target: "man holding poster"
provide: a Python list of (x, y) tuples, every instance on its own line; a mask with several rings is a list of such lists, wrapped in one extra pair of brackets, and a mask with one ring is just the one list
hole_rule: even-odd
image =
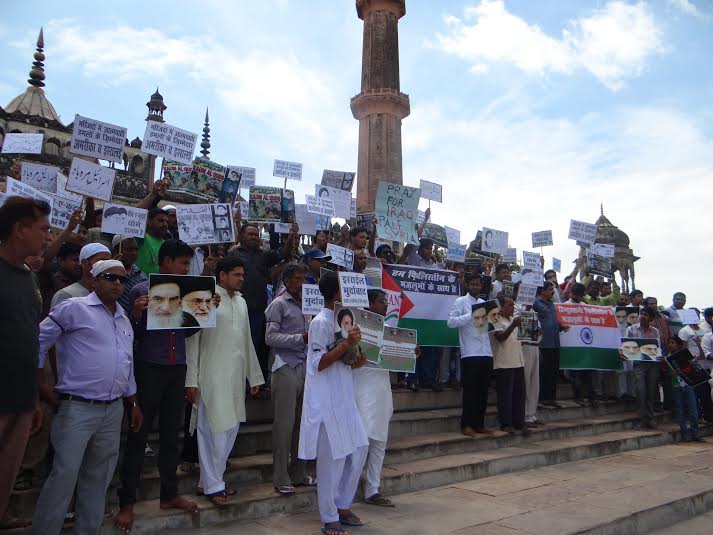
[[(654, 402), (659, 399), (658, 390), (658, 382), (661, 365), (658, 359), (652, 362), (638, 361), (633, 363), (639, 409), (640, 427), (646, 429), (655, 429), (654, 410)], [(639, 314), (639, 323), (627, 327), (626, 338), (654, 339), (658, 342), (660, 335), (659, 331), (650, 324), (657, 313), (649, 307), (644, 307)]]
[(565, 326), (558, 318), (553, 301), (554, 291), (554, 284), (545, 281), (542, 286), (537, 288), (537, 296), (533, 304), (533, 310), (537, 313), (541, 328), (542, 336), (540, 343), (540, 362), (541, 384), (540, 399), (542, 404), (550, 407), (562, 408), (556, 401), (556, 392), (560, 366), (560, 332), (569, 330), (569, 326)]

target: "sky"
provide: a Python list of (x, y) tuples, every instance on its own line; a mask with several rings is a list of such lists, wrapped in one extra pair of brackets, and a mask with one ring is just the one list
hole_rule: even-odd
[[(602, 204), (606, 216), (629, 235), (636, 256), (636, 286), (668, 306), (674, 291), (687, 292), (690, 306), (713, 306), (713, 285), (706, 275), (713, 262), (713, 241), (710, 236), (713, 189), (713, 3), (709, 0), (538, 0), (407, 0), (407, 14), (399, 22), (401, 90), (410, 96), (411, 110), (402, 127), (404, 184), (418, 186), (420, 178), (444, 185), (444, 204), (432, 203), (432, 222), (460, 229), (466, 244), (484, 226), (510, 232), (510, 247), (531, 251), (531, 232), (552, 229), (555, 245), (543, 249), (547, 268), (556, 256), (568, 273), (579, 249), (567, 236), (570, 219), (595, 223)], [(320, 181), (323, 168), (356, 172), (358, 123), (351, 115), (348, 100), (359, 92), (363, 27), (352, 0), (248, 0), (96, 3), (7, 0), (0, 26), (0, 52), (5, 73), (0, 79), (0, 106), (24, 90), (39, 26), (45, 27), (46, 94), (66, 124), (75, 113), (127, 127), (129, 140), (144, 134), (147, 100), (157, 86), (166, 101), (166, 122), (200, 134), (207, 106), (210, 111), (211, 159), (222, 164), (256, 166), (258, 185), (281, 185), (281, 179), (271, 177), (274, 158), (304, 163), (303, 182), (290, 182), (299, 200)]]

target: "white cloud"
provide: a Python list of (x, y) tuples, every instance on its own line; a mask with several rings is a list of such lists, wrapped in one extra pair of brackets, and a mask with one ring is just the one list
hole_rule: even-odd
[(491, 63), (508, 63), (527, 73), (543, 76), (549, 73), (571, 74), (581, 70), (587, 70), (611, 90), (620, 90), (626, 79), (638, 76), (644, 68), (649, 57), (665, 51), (660, 29), (645, 3), (630, 4), (619, 0), (611, 0), (602, 8), (568, 22), (558, 38), (548, 35), (538, 26), (531, 24), (508, 11), (503, 0), (483, 0), (478, 4), (465, 8), (463, 19), (448, 15), (444, 19), (449, 32), (436, 35), (437, 44), (430, 44), (445, 52), (473, 63), (471, 71), (477, 74), (485, 72), (484, 65)]
[(689, 0), (668, 0), (668, 4), (686, 14), (696, 17), (702, 17), (703, 15), (693, 3)]

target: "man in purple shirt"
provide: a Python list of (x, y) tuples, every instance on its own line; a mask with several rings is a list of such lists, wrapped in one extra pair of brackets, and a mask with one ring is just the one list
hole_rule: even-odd
[[(193, 513), (198, 511), (198, 504), (178, 495), (178, 486), (176, 473), (179, 459), (178, 442), (178, 430), (183, 420), (185, 398), (186, 357), (185, 338), (197, 333), (197, 329), (146, 330), (149, 285), (147, 281), (134, 286), (130, 294), (133, 327), (136, 338), (136, 377), (138, 402), (144, 415), (144, 422), (140, 429), (128, 433), (125, 453), (120, 471), (121, 483), (119, 491), (120, 509), (114, 518), (114, 523), (120, 530), (129, 531), (133, 528), (133, 506), (136, 501), (136, 490), (139, 484), (147, 437), (157, 413), (159, 420), (159, 446), (158, 465), (161, 485), (160, 490), (160, 509), (178, 508)], [(188, 275), (194, 251), (190, 246), (180, 240), (168, 240), (162, 244), (158, 252), (159, 274)]]
[(44, 377), (42, 372), (49, 348), (56, 345), (58, 381), (52, 394), (60, 407), (53, 421), (51, 440), (55, 453), (51, 472), (44, 485), (36, 506), (32, 526), (32, 534), (59, 534), (75, 488), (77, 496), (75, 529), (77, 533), (96, 533), (100, 531), (104, 513), (106, 492), (113, 476), (119, 453), (121, 426), (124, 410), (122, 399), (131, 407), (131, 430), (137, 430), (142, 424), (142, 414), (136, 402), (136, 387), (132, 352), (133, 334), (130, 321), (117, 302), (123, 291), (127, 273), (120, 261), (103, 259), (93, 266), (94, 292), (84, 297), (70, 298), (58, 304), (40, 324), (39, 377)]

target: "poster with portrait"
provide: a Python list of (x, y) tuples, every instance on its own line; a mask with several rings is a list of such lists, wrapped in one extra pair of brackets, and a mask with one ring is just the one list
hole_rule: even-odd
[(257, 186), (250, 187), (249, 200), (249, 214), (248, 221), (256, 223), (280, 223), (281, 221), (282, 189), (277, 187)]
[(339, 303), (335, 303), (334, 318), (335, 344), (347, 339), (350, 329), (355, 326), (359, 326), (361, 333), (361, 340), (358, 345), (365, 354), (368, 361), (374, 363), (378, 363), (384, 334), (384, 317), (368, 310), (358, 307), (346, 307)]
[(197, 204), (177, 206), (176, 213), (180, 239), (190, 245), (217, 243), (235, 243), (234, 221), (232, 215), (230, 204)]
[(536, 312), (531, 310), (529, 311), (522, 311), (517, 315), (522, 318), (522, 322), (517, 328), (517, 338), (520, 340), (527, 340), (532, 341), (537, 340), (537, 331), (539, 326)]
[(485, 227), (483, 227), (482, 232), (482, 251), (494, 253), (502, 255), (506, 253), (508, 246), (508, 238), (509, 236), (508, 232), (498, 230)]
[(294, 193), (292, 190), (284, 189), (281, 190), (280, 221), (283, 223), (291, 224), (296, 222), (296, 213)]
[(662, 354), (659, 344), (658, 338), (638, 338), (622, 337), (619, 352), (622, 360), (629, 361), (655, 362), (661, 360)]
[(486, 335), (491, 329), (491, 325), (495, 324), (498, 321), (500, 309), (499, 304), (497, 300), (491, 300), (472, 305), (472, 319), (476, 332), (480, 335)]
[(232, 166), (227, 166), (225, 177), (222, 183), (221, 190), (218, 199), (218, 203), (227, 203), (234, 204), (237, 196), (242, 185), (242, 174), (239, 168)]
[(149, 210), (116, 204), (106, 203), (103, 208), (103, 215), (101, 229), (103, 233), (116, 234), (138, 238), (143, 238), (145, 234), (146, 224)]
[(149, 274), (148, 308), (147, 313), (147, 330), (169, 330), (199, 328), (212, 328), (216, 326), (215, 285), (215, 277), (179, 275)]
[(611, 258), (609, 258), (595, 254), (588, 250), (587, 253), (587, 270), (590, 274), (602, 276), (608, 278), (612, 278), (612, 267)]
[(702, 367), (700, 363), (690, 352), (686, 347), (680, 351), (664, 357), (665, 362), (669, 367), (678, 377), (682, 381), (687, 385), (693, 387), (709, 381), (711, 377), (709, 371)]
[(343, 190), (346, 191), (351, 191), (353, 186), (354, 180), (356, 173), (352, 172), (334, 171), (325, 169), (322, 176), (321, 185)]
[(341, 218), (347, 220), (351, 218), (351, 209), (352, 201), (351, 192), (317, 184), (315, 187), (315, 193), (316, 197), (324, 199), (331, 199), (334, 203), (334, 217)]
[(624, 333), (626, 329), (629, 325), (636, 325), (639, 321), (640, 306), (632, 306), (615, 306), (615, 314), (616, 320), (621, 332)]
[(436, 245), (441, 247), (448, 248), (448, 239), (444, 227), (439, 225), (434, 224), (429, 222), (425, 224), (424, 229), (423, 237), (431, 239)]

